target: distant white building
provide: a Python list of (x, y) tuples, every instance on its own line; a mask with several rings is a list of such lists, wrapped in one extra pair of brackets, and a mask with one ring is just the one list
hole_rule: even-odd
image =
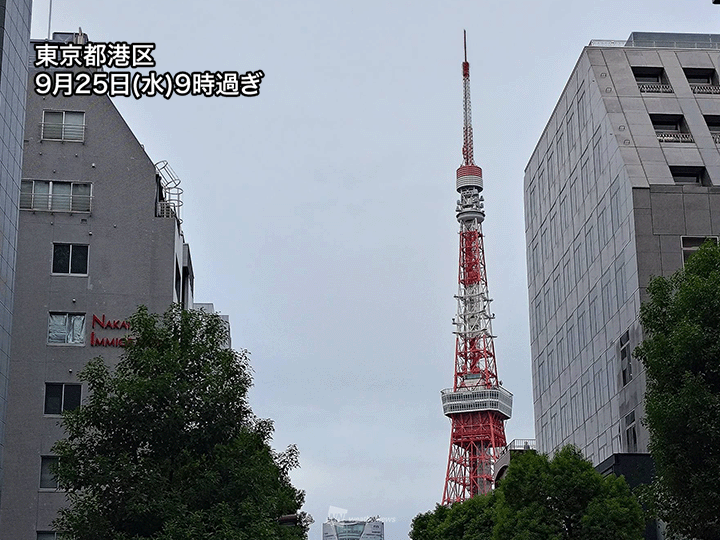
[(322, 540), (384, 540), (384, 523), (373, 518), (370, 518), (366, 521), (338, 521), (334, 519), (330, 519), (323, 524), (323, 533)]

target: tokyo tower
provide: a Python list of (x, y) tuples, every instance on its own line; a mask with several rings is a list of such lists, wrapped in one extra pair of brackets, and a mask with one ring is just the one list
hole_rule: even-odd
[(506, 445), (504, 422), (511, 417), (512, 394), (499, 385), (491, 324), (491, 314), (481, 225), (485, 217), (483, 198), (480, 194), (483, 189), (482, 170), (474, 163), (471, 112), (469, 68), (465, 35), (464, 37), (465, 60), (462, 64), (464, 97), (463, 106), (463, 163), (457, 170), (456, 188), (460, 197), (457, 203), (456, 214), (460, 227), (457, 315), (454, 320), (456, 340), (453, 388), (442, 390), (441, 395), (444, 414), (450, 418), (452, 425), (448, 463), (442, 503), (446, 505), (489, 492), (493, 487), (493, 469), (500, 450)]

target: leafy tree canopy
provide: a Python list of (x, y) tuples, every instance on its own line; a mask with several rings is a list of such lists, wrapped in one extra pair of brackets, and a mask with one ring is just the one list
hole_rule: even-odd
[(643, 538), (644, 520), (640, 506), (622, 477), (602, 477), (575, 447), (569, 446), (559, 451), (551, 461), (547, 456), (528, 451), (513, 456), (506, 475), (494, 492), (446, 507), (438, 505), (434, 511), (419, 515), (413, 520), (410, 538), (416, 540), (593, 540), (605, 538), (616, 540), (639, 540)]
[(299, 511), (305, 495), (292, 486), (287, 473), (298, 464), (296, 447), (292, 446), (282, 453), (274, 453), (269, 444), (273, 430), (272, 422), (255, 418), (246, 399), (251, 380), (247, 351), (238, 352), (227, 348), (228, 327), (220, 317), (200, 311), (185, 311), (175, 304), (163, 315), (150, 314), (142, 307), (129, 320), (132, 336), (114, 372), (99, 358), (92, 360), (78, 376), (89, 385), (90, 394), (79, 409), (65, 413), (62, 422), (67, 437), (57, 442), (52, 450), (59, 456), (56, 474), (60, 486), (67, 491), (68, 506), (62, 510), (53, 526), (71, 540), (145, 540), (225, 540), (306, 539), (307, 527), (280, 527), (276, 518)]
[(651, 491), (651, 500), (660, 518), (667, 522), (671, 531), (700, 540), (720, 538), (720, 400), (720, 248), (713, 242), (706, 242), (686, 263), (684, 268), (667, 278), (656, 277), (648, 285), (649, 300), (641, 306), (640, 319), (646, 337), (634, 353), (644, 364), (646, 371), (645, 421), (650, 433), (650, 450), (656, 465), (656, 480)]

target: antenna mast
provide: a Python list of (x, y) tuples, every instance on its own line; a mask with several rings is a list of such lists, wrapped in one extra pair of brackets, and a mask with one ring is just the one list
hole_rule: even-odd
[(50, 40), (51, 38), (51, 27), (52, 7), (52, 0), (50, 0), (49, 3), (48, 27), (48, 34), (47, 39)]
[(464, 31), (464, 61), (462, 65), (463, 71), (463, 137), (463, 165), (474, 165), (472, 120), (471, 111), (470, 88), (469, 65), (467, 58), (466, 31)]

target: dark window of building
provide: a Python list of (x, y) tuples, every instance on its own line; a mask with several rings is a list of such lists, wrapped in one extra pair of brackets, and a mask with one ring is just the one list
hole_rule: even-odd
[(638, 450), (638, 445), (636, 427), (635, 414), (634, 410), (627, 415), (625, 417), (626, 448), (626, 452), (631, 453), (636, 453)]
[(720, 115), (705, 115), (704, 117), (710, 132), (714, 134), (716, 133), (720, 133)]
[(580, 126), (581, 132), (587, 121), (587, 116), (585, 106), (585, 93), (581, 90), (578, 97), (578, 115)]
[(569, 146), (569, 150), (573, 150), (576, 144), (575, 137), (575, 118), (573, 113), (571, 112), (568, 116), (566, 124), (567, 128), (567, 135), (568, 133), (567, 139)]
[(632, 71), (638, 85), (640, 92), (653, 93), (672, 93), (673, 90), (670, 84), (668, 84), (663, 68), (657, 67), (641, 66), (643, 67), (631, 67)]
[(702, 185), (707, 183), (706, 181), (707, 175), (704, 167), (673, 166), (670, 166), (670, 171), (674, 182), (680, 184), (698, 184)]
[(48, 344), (73, 344), (80, 345), (84, 344), (85, 332), (85, 314), (59, 313), (50, 313), (48, 323)]
[(175, 284), (176, 301), (180, 302), (182, 297), (181, 298), (181, 293), (182, 279), (180, 271), (176, 261)]
[(705, 115), (704, 117), (708, 128), (715, 143), (720, 145), (720, 115)]
[(53, 259), (52, 272), (59, 274), (88, 274), (88, 246), (77, 244), (61, 244), (57, 243), (53, 245)]
[(46, 111), (43, 111), (43, 120), (41, 126), (41, 139), (46, 140), (75, 141), (84, 142), (85, 128), (85, 113), (76, 111)]
[(650, 118), (657, 136), (660, 142), (695, 142), (689, 131), (682, 115), (668, 114), (651, 114)]
[(58, 415), (65, 411), (74, 410), (80, 406), (81, 398), (81, 384), (51, 383), (46, 383), (45, 388), (45, 397), (44, 414), (54, 415)]
[(627, 385), (633, 378), (632, 365), (631, 353), (629, 345), (629, 331), (627, 331), (620, 337), (620, 361), (622, 377), (622, 382), (623, 386)]
[(62, 536), (58, 533), (52, 532), (44, 532), (38, 531), (37, 534), (37, 540), (62, 540)]
[(697, 85), (712, 85), (717, 84), (717, 78), (715, 70), (712, 68), (682, 68), (685, 74), (689, 84), (692, 86)]
[(717, 243), (719, 238), (715, 237), (694, 237), (686, 236), (681, 238), (681, 242), (683, 258), (683, 263), (685, 263), (691, 255), (695, 253), (706, 240), (711, 240)]
[(22, 180), (21, 187), (20, 208), (24, 209), (71, 212), (89, 212), (91, 208), (91, 183), (81, 183), (37, 180)]
[(632, 71), (635, 78), (638, 83), (659, 83), (663, 81), (663, 68), (657, 67), (641, 66), (643, 67), (631, 67)]
[(653, 114), (655, 115), (650, 115), (655, 131), (682, 132), (682, 125), (683, 117), (679, 115)]
[(40, 488), (53, 489), (58, 489), (58, 483), (55, 477), (53, 470), (58, 462), (58, 456), (42, 456), (41, 459), (40, 482)]

